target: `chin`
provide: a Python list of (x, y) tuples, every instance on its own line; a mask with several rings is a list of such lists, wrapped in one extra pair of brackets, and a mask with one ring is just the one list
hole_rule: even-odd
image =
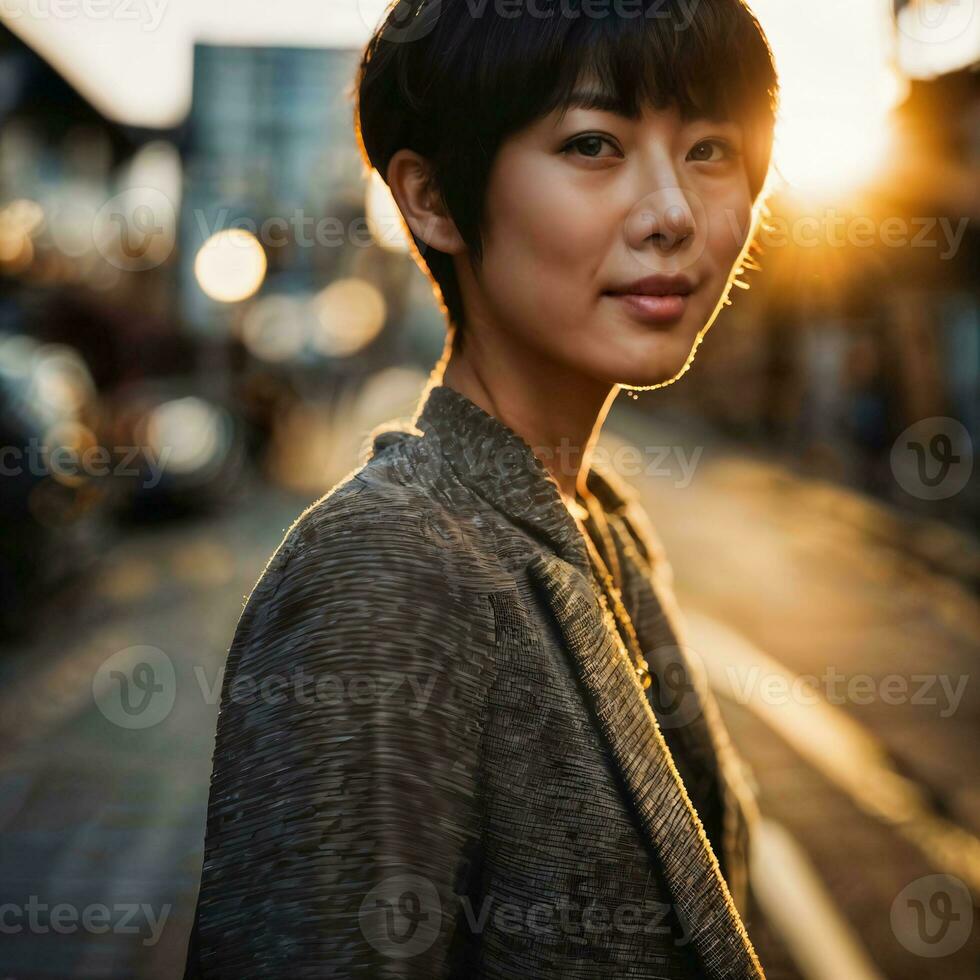
[(690, 366), (697, 346), (696, 337), (678, 335), (672, 337), (662, 336), (663, 343), (657, 344), (655, 349), (645, 354), (639, 352), (627, 362), (618, 364), (608, 375), (614, 382), (624, 386), (638, 388), (668, 385), (685, 373)]
[(619, 365), (609, 365), (608, 369), (596, 374), (593, 366), (592, 375), (605, 384), (620, 385), (626, 388), (646, 388), (668, 385), (684, 373), (687, 361), (682, 357), (667, 361), (663, 359), (643, 364), (632, 363)]
[(672, 383), (684, 373), (685, 367), (683, 363), (675, 367), (645, 372), (639, 375), (635, 370), (630, 372), (627, 376), (621, 377), (618, 383), (626, 388), (640, 388), (663, 387)]

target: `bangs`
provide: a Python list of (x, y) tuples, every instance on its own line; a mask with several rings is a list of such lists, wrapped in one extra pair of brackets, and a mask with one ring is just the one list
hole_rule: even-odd
[[(585, 21), (584, 29), (571, 33), (561, 51), (554, 89), (543, 107), (545, 113), (574, 106), (610, 108), (636, 120), (645, 104), (661, 111), (675, 105), (685, 121), (700, 118), (738, 122), (763, 113), (771, 105), (763, 74), (746, 72), (745, 49), (726, 38), (720, 30), (707, 30), (696, 19), (687, 29), (675, 30), (670, 21), (647, 20), (632, 24), (624, 20)], [(591, 92), (594, 85), (600, 98), (599, 107), (572, 98), (583, 89)]]
[[(676, 106), (685, 122), (698, 118), (771, 126), (775, 111), (776, 77), (769, 47), (749, 10), (741, 3), (651, 2), (646, 12), (637, 5), (635, 17), (626, 15), (624, 0), (608, 0), (617, 13), (606, 8), (606, 16), (596, 16), (597, 0), (562, 0), (554, 5), (554, 17), (524, 16), (500, 23), (508, 27), (496, 50), (486, 54), (499, 58), (496, 85), (503, 129), (509, 132), (555, 110), (563, 112), (572, 107), (609, 109), (637, 119), (645, 105), (661, 110)], [(596, 98), (581, 100), (583, 90)]]

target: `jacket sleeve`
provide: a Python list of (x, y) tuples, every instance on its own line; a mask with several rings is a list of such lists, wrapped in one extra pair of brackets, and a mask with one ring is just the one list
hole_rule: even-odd
[(294, 528), (249, 598), (232, 643), (223, 682), (210, 791), (202, 881), (194, 939), (201, 977), (448, 977), (468, 954), (462, 899), (478, 870), (479, 824), (475, 776), (479, 726), (479, 632), (483, 614), (453, 583), (448, 552), (419, 533), (419, 514), (373, 512), (349, 519), (339, 509)]

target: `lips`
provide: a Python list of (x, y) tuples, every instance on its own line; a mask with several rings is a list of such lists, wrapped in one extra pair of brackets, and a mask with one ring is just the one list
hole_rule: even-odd
[(688, 295), (692, 292), (694, 287), (692, 281), (686, 276), (681, 274), (669, 275), (658, 274), (642, 278), (620, 288), (615, 288), (607, 291), (614, 295), (642, 295), (651, 296)]
[(623, 287), (607, 291), (605, 294), (620, 303), (633, 315), (646, 322), (658, 324), (668, 324), (680, 320), (686, 309), (689, 295), (695, 288), (690, 279), (683, 275), (654, 275), (637, 280)]

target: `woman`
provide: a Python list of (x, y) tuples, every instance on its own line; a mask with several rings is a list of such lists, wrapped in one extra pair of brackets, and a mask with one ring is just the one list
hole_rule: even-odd
[(603, 420), (619, 388), (657, 388), (679, 378), (724, 303), (756, 227), (771, 148), (776, 79), (766, 39), (741, 0), (691, 4), (586, 2), (476, 5), (458, 0), (415, 0), (391, 13), (366, 48), (357, 83), (357, 129), (366, 161), (385, 176), (448, 317), (446, 350), (412, 420), (376, 431), (369, 459), (295, 521), (249, 597), (230, 649), (218, 723), (200, 898), (186, 975), (407, 978), (763, 977), (745, 922), (747, 821), (753, 810), (715, 704), (685, 650), (664, 552), (632, 489), (591, 456)]

